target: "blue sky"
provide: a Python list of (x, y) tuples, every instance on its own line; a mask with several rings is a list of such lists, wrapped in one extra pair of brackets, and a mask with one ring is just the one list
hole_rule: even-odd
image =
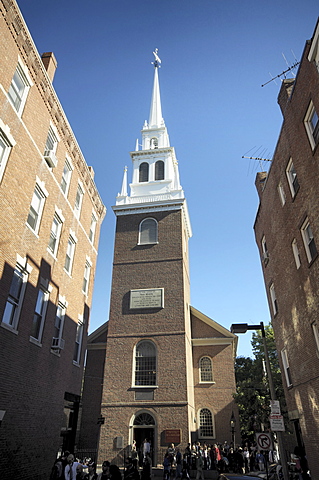
[[(148, 119), (153, 78), (152, 51), (158, 47), (163, 67), (159, 70), (163, 116), (179, 162), (180, 177), (187, 199), (193, 232), (190, 242), (191, 305), (227, 328), (233, 323), (268, 323), (270, 318), (258, 252), (254, 239), (253, 226), (258, 205), (258, 198), (254, 184), (257, 171), (268, 169), (269, 163), (240, 158), (244, 155), (272, 158), (283, 120), (276, 100), (281, 85), (278, 79), (261, 88), (271, 77), (277, 75), (300, 58), (306, 42), (312, 36), (319, 11), (317, 0), (271, 0), (265, 1), (253, 0), (113, 0), (17, 0), (39, 52), (53, 51), (58, 62), (54, 86), (88, 164), (94, 167), (96, 184), (107, 209), (107, 215), (102, 226), (91, 316), (90, 333), (108, 319), (112, 267), (115, 218), (111, 208), (121, 187), (124, 166), (128, 166), (130, 180), (131, 162), (129, 152), (133, 150), (144, 121)], [(251, 355), (250, 335), (240, 335), (238, 355)]]

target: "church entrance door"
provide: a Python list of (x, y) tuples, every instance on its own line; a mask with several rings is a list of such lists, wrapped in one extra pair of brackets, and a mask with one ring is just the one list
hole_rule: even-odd
[(135, 417), (133, 428), (133, 438), (136, 442), (136, 446), (139, 457), (140, 466), (142, 466), (143, 458), (143, 445), (146, 438), (150, 444), (150, 453), (153, 466), (154, 464), (155, 442), (155, 422), (153, 416), (148, 413), (144, 412)]

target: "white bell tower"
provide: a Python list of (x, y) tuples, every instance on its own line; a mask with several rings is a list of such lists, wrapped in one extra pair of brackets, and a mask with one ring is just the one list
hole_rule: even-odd
[(157, 54), (157, 49), (153, 52), (155, 59), (153, 63), (154, 67), (154, 79), (150, 110), (149, 121), (146, 120), (141, 131), (142, 137), (142, 149), (139, 151), (139, 141), (136, 142), (136, 150), (130, 153), (133, 165), (132, 181), (129, 185), (130, 189), (130, 194), (128, 194), (127, 187), (127, 174), (125, 168), (121, 192), (116, 199), (116, 204), (113, 208), (115, 211), (124, 207), (131, 208), (140, 204), (155, 203), (153, 202), (169, 205), (178, 201), (183, 203), (185, 215), (188, 220), (189, 234), (191, 235), (186, 203), (184, 192), (180, 184), (178, 166), (174, 148), (170, 146), (169, 137), (168, 132), (162, 114), (158, 72), (161, 61)]

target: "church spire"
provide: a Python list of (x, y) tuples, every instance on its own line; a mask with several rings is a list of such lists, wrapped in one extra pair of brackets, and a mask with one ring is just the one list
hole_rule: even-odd
[(130, 195), (127, 191), (127, 172), (124, 173), (121, 193), (117, 195), (116, 204), (113, 208), (116, 213), (128, 211), (132, 212), (147, 209), (148, 212), (159, 210), (176, 209), (181, 208), (184, 214), (188, 235), (191, 236), (191, 230), (184, 193), (179, 179), (178, 162), (175, 155), (174, 147), (171, 148), (167, 129), (162, 116), (158, 71), (161, 61), (157, 53), (158, 49), (154, 50), (154, 80), (151, 103), (149, 122), (145, 121), (141, 131), (142, 137), (141, 149), (137, 140), (134, 152), (130, 152), (133, 168), (132, 181), (129, 185), (130, 189)]
[(160, 94), (158, 74), (158, 70), (160, 66), (161, 61), (157, 54), (158, 50), (157, 47), (153, 53), (155, 58), (154, 63), (154, 80), (152, 96), (150, 112), (149, 121), (149, 128), (157, 128), (165, 124), (162, 115), (161, 103)]

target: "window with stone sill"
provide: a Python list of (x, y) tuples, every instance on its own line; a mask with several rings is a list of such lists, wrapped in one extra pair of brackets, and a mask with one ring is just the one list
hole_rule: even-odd
[(309, 264), (310, 263), (316, 258), (318, 254), (312, 230), (308, 219), (306, 219), (301, 228), (301, 233), (306, 253)]
[(156, 352), (156, 348), (153, 342), (146, 340), (138, 343), (135, 349), (134, 368), (134, 386), (156, 386), (156, 365), (157, 359)]
[(291, 192), (292, 197), (294, 198), (297, 193), (299, 189), (299, 183), (297, 175), (292, 159), (290, 159), (286, 169), (286, 173), (290, 190)]
[(65, 161), (60, 187), (64, 194), (67, 196), (71, 180), (72, 173), (73, 169), (72, 165), (68, 158)]
[(199, 413), (199, 438), (214, 438), (214, 430), (213, 419), (213, 415), (210, 409), (206, 408), (202, 408)]
[(8, 95), (10, 101), (12, 105), (18, 114), (21, 115), (23, 111), (25, 105), (29, 90), (32, 85), (32, 82), (28, 73), (26, 66), (25, 67), (19, 59), (19, 61), (16, 70), (14, 74), (9, 88)]
[(7, 163), (12, 148), (16, 143), (11, 134), (10, 133), (10, 129), (7, 125), (3, 123), (1, 119), (0, 120), (0, 182), (1, 182)]
[(207, 356), (201, 357), (201, 358), (199, 362), (200, 378), (200, 383), (213, 383), (213, 379), (212, 362), (211, 358)]
[(32, 268), (27, 265), (23, 267), (22, 263), (25, 264), (25, 262), (18, 262), (13, 272), (13, 276), (11, 282), (10, 288), (4, 312), (2, 319), (2, 324), (6, 325), (13, 330), (17, 330), (23, 301), (29, 274), (31, 272)]
[(290, 370), (288, 357), (286, 349), (283, 349), (281, 352), (282, 361), (283, 365), (283, 368), (285, 376), (287, 387), (291, 387), (292, 385), (292, 381), (291, 374)]
[(278, 311), (278, 305), (275, 291), (274, 284), (271, 284), (269, 289), (271, 301), (272, 305), (273, 315), (276, 315)]
[(31, 327), (31, 332), (30, 337), (40, 343), (42, 339), (42, 335), (44, 326), (45, 318), (48, 304), (49, 296), (50, 289), (45, 287), (44, 285), (41, 285), (39, 289), (36, 304)]
[(152, 218), (147, 218), (143, 220), (142, 220), (139, 226), (139, 236), (138, 243), (139, 245), (148, 244), (154, 244), (158, 242), (158, 224), (156, 220)]
[(44, 186), (44, 183), (37, 180), (34, 192), (32, 198), (28, 216), (27, 219), (27, 225), (37, 234), (39, 230), (42, 215), (45, 201), (48, 194)]
[(317, 111), (312, 101), (311, 101), (309, 105), (304, 119), (304, 123), (310, 144), (312, 148), (312, 150), (314, 150), (319, 141), (319, 119)]

